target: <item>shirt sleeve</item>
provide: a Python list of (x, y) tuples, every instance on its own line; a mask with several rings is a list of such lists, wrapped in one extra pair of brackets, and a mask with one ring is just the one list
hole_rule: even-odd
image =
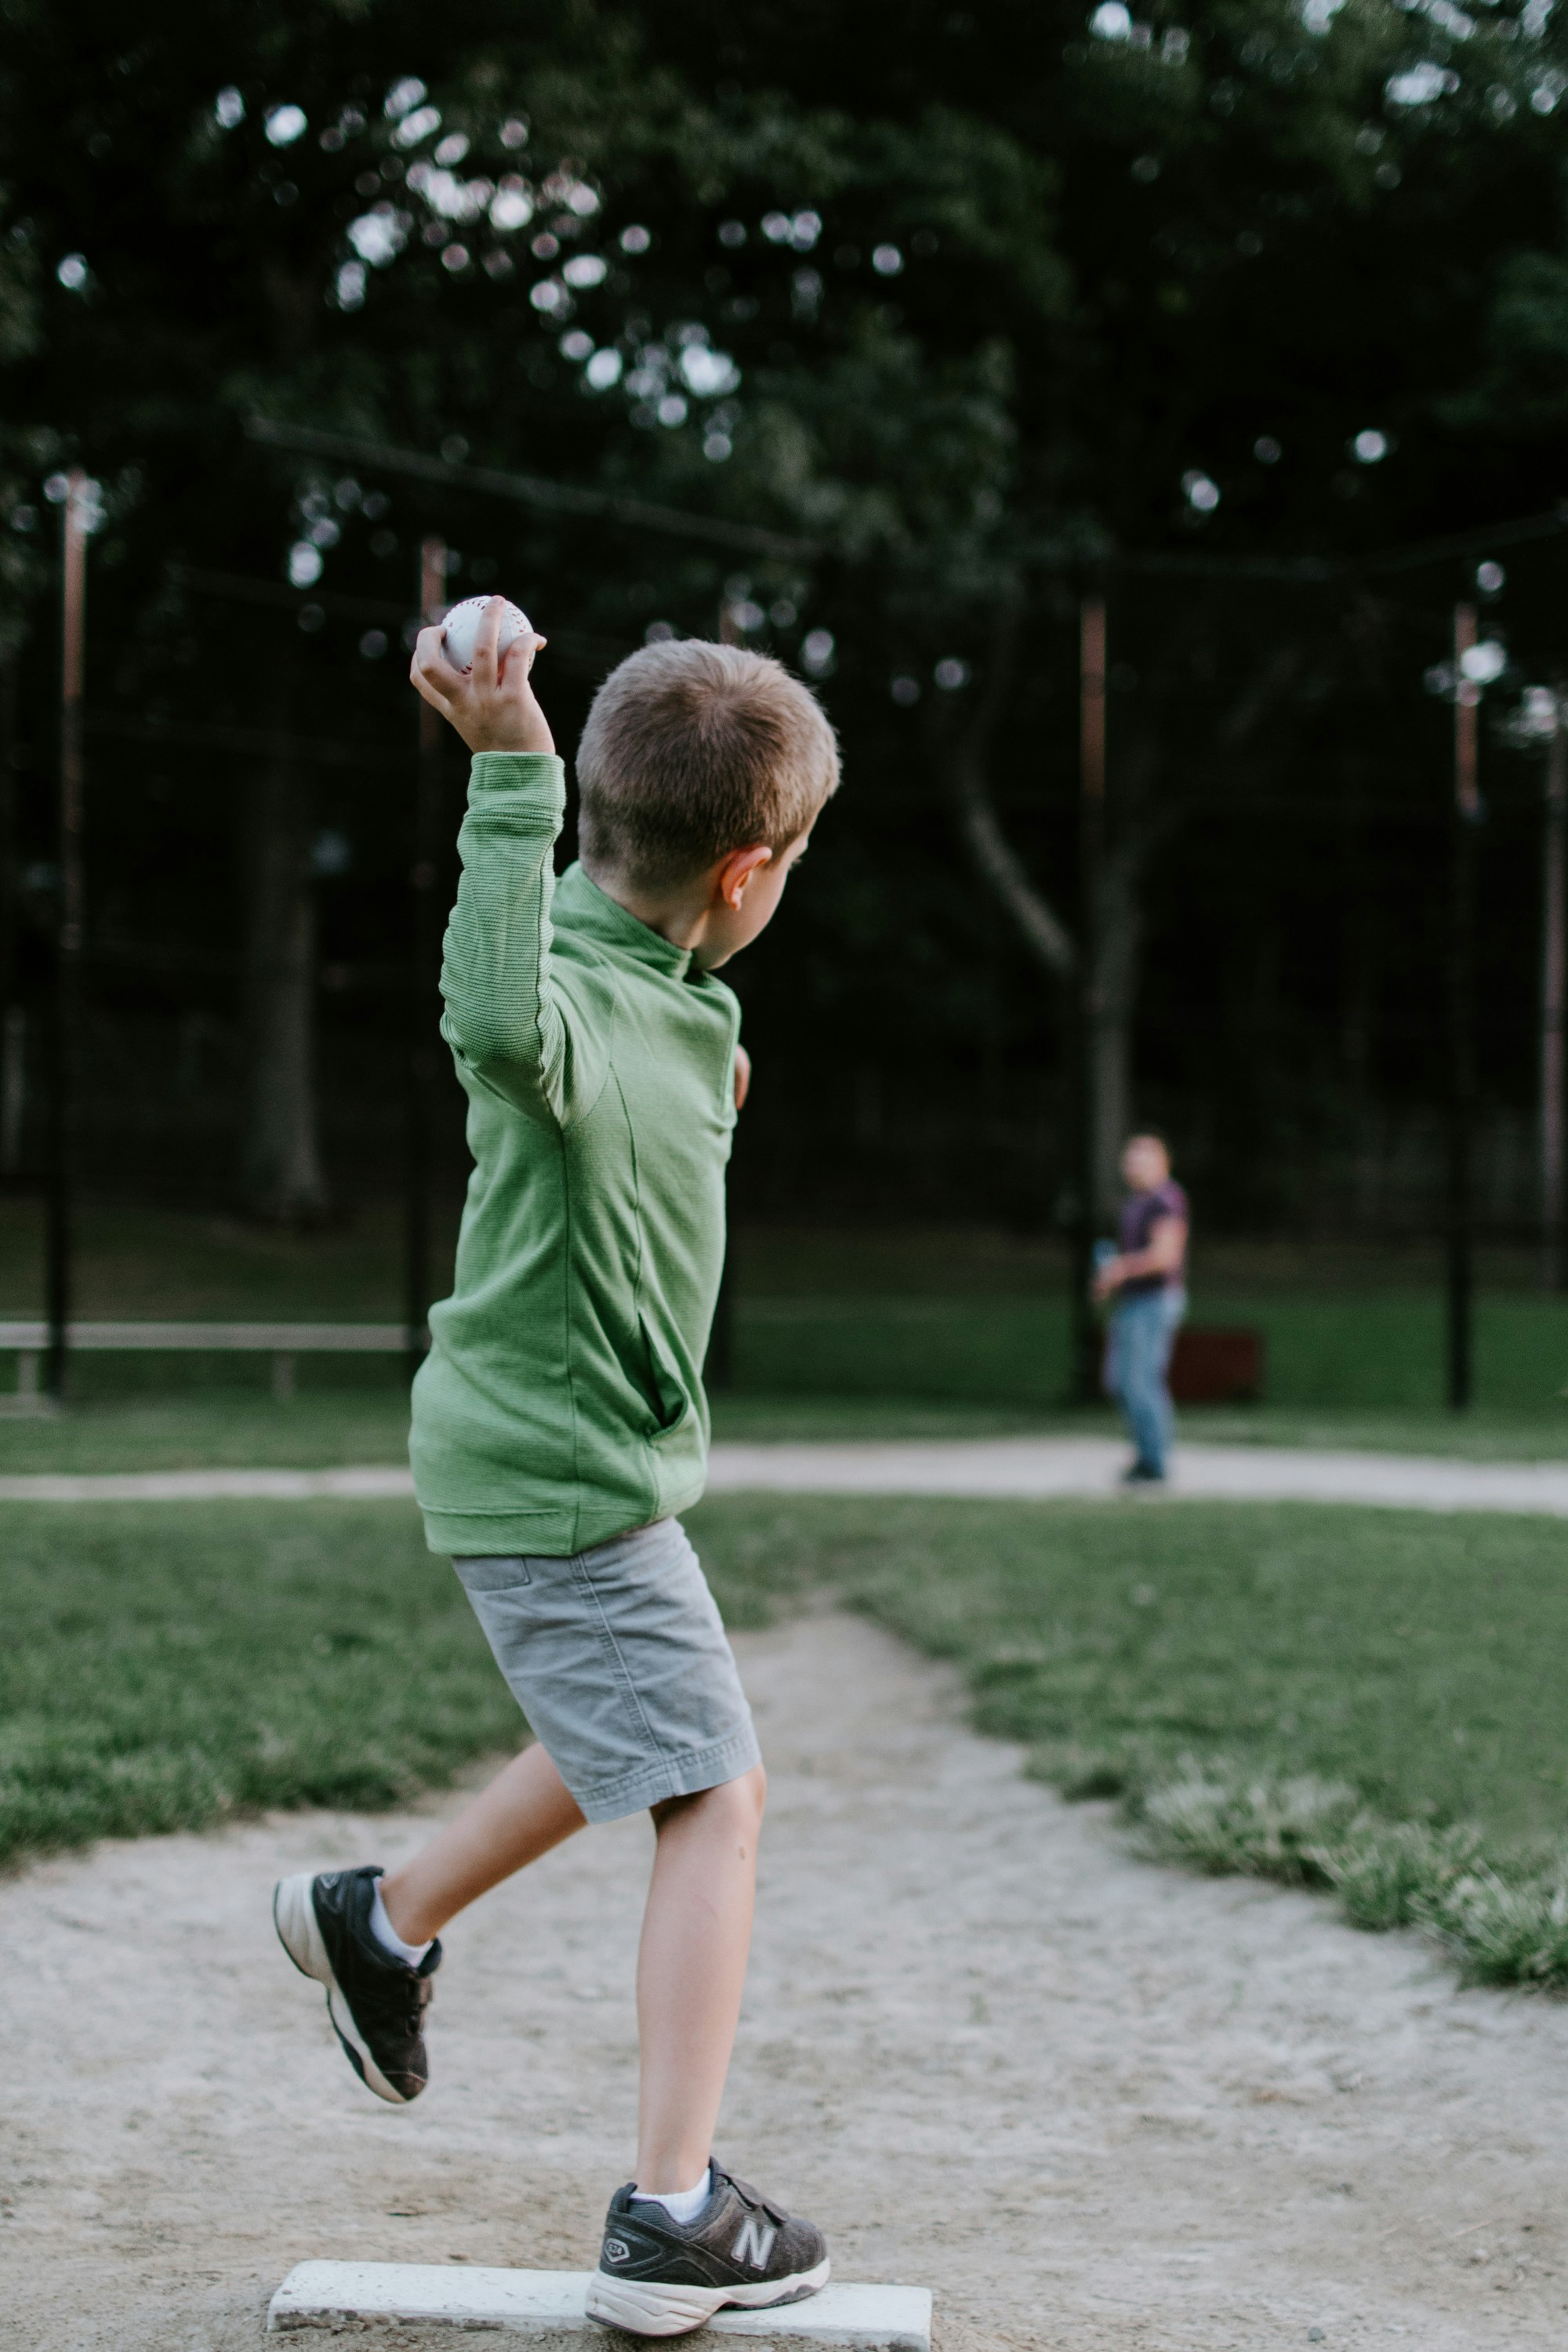
[(584, 1065), (593, 1059), (581, 1019), (574, 1021), (552, 967), (551, 908), (554, 888), (553, 849), (564, 819), (564, 765), (555, 755), (481, 753), (472, 759), (467, 814), (458, 839), (461, 869), (457, 899), (445, 937), (441, 984), (445, 1008), (440, 1028), (456, 1058), (489, 1089), (530, 1114), (565, 1125), (592, 1076)]

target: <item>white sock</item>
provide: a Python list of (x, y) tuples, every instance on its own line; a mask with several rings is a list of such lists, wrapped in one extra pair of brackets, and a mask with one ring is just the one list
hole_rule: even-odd
[(371, 1933), (386, 1952), (410, 1967), (417, 1967), (430, 1948), (430, 1940), (417, 1946), (409, 1945), (399, 1937), (390, 1920), (384, 1903), (380, 1878), (375, 1883), (374, 1897), (368, 1923)]
[(633, 2201), (659, 2202), (676, 2222), (685, 2225), (692, 2221), (709, 2200), (710, 2193), (710, 2167), (705, 2168), (698, 2185), (685, 2191), (655, 2193), (633, 2189)]

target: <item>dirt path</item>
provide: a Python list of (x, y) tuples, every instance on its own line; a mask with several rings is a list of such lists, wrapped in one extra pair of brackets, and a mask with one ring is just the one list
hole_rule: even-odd
[[(1072, 1437), (851, 1442), (720, 1443), (710, 1454), (708, 1490), (1029, 1499), (1117, 1496), (1129, 1449), (1114, 1438)], [(1169, 1491), (1183, 1496), (1236, 1500), (1311, 1500), (1445, 1511), (1480, 1510), (1568, 1517), (1568, 1462), (1473, 1462), (1455, 1457), (1199, 1443), (1177, 1446)], [(304, 1470), (272, 1468), (102, 1473), (36, 1473), (0, 1475), (0, 1502), (145, 1501), (412, 1497), (413, 1481), (407, 1467), (384, 1465)]]
[[(739, 1642), (774, 1772), (757, 1958), (721, 2152), (827, 2224), (842, 2276), (931, 2284), (942, 2351), (1283, 2347), (1410, 2343), (1424, 2352), (1563, 2343), (1568, 2328), (1568, 2008), (1458, 1990), (1411, 1939), (1356, 1936), (1311, 1898), (1152, 1869), (1125, 1855), (1102, 1808), (1070, 1809), (1018, 1777), (1014, 1751), (967, 1733), (947, 1677), (860, 1622), (827, 1617)], [(413, 2110), (386, 2110), (360, 2092), (331, 2044), (316, 1997), (273, 1947), (265, 1905), (274, 1874), (311, 1863), (393, 1857), (421, 1833), (418, 1815), (371, 1822), (324, 1814), (282, 1817), (215, 1836), (147, 1840), (42, 1866), (2, 1889), (6, 2012), (0, 2131), (0, 2345), (27, 2352), (259, 2352), (265, 2297), (292, 2262), (309, 2254), (583, 2266), (632, 2137), (630, 1973), (648, 1834), (640, 1822), (586, 1834), (456, 1926), (431, 2032), (436, 2088)]]

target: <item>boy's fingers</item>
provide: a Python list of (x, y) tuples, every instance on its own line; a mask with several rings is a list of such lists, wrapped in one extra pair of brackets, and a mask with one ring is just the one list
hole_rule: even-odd
[(410, 679), (424, 698), (447, 715), (452, 699), (462, 693), (468, 681), (446, 657), (440, 625), (433, 625), (419, 632), (410, 667)]
[(510, 686), (529, 676), (536, 655), (549, 641), (542, 636), (534, 633), (515, 638), (501, 656), (500, 669), (501, 683)]
[(445, 717), (451, 717), (451, 706), (448, 698), (427, 673), (421, 668), (416, 656), (410, 666), (410, 681), (423, 698)]
[(475, 685), (482, 688), (492, 687), (497, 681), (500, 667), (498, 649), (500, 623), (505, 610), (506, 599), (499, 593), (489, 598), (479, 621), (473, 656), (473, 677)]
[(437, 624), (421, 628), (416, 638), (414, 655), (414, 666), (434, 677), (444, 678), (455, 686), (461, 684), (464, 674), (452, 664), (446, 654), (443, 625)]

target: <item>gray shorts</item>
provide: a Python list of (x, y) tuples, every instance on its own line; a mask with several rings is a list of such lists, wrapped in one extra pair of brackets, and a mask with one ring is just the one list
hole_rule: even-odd
[(453, 1561), (510, 1690), (587, 1821), (603, 1822), (739, 1778), (761, 1760), (751, 1715), (715, 1601), (680, 1522), (668, 1517), (574, 1556), (467, 1557)]

